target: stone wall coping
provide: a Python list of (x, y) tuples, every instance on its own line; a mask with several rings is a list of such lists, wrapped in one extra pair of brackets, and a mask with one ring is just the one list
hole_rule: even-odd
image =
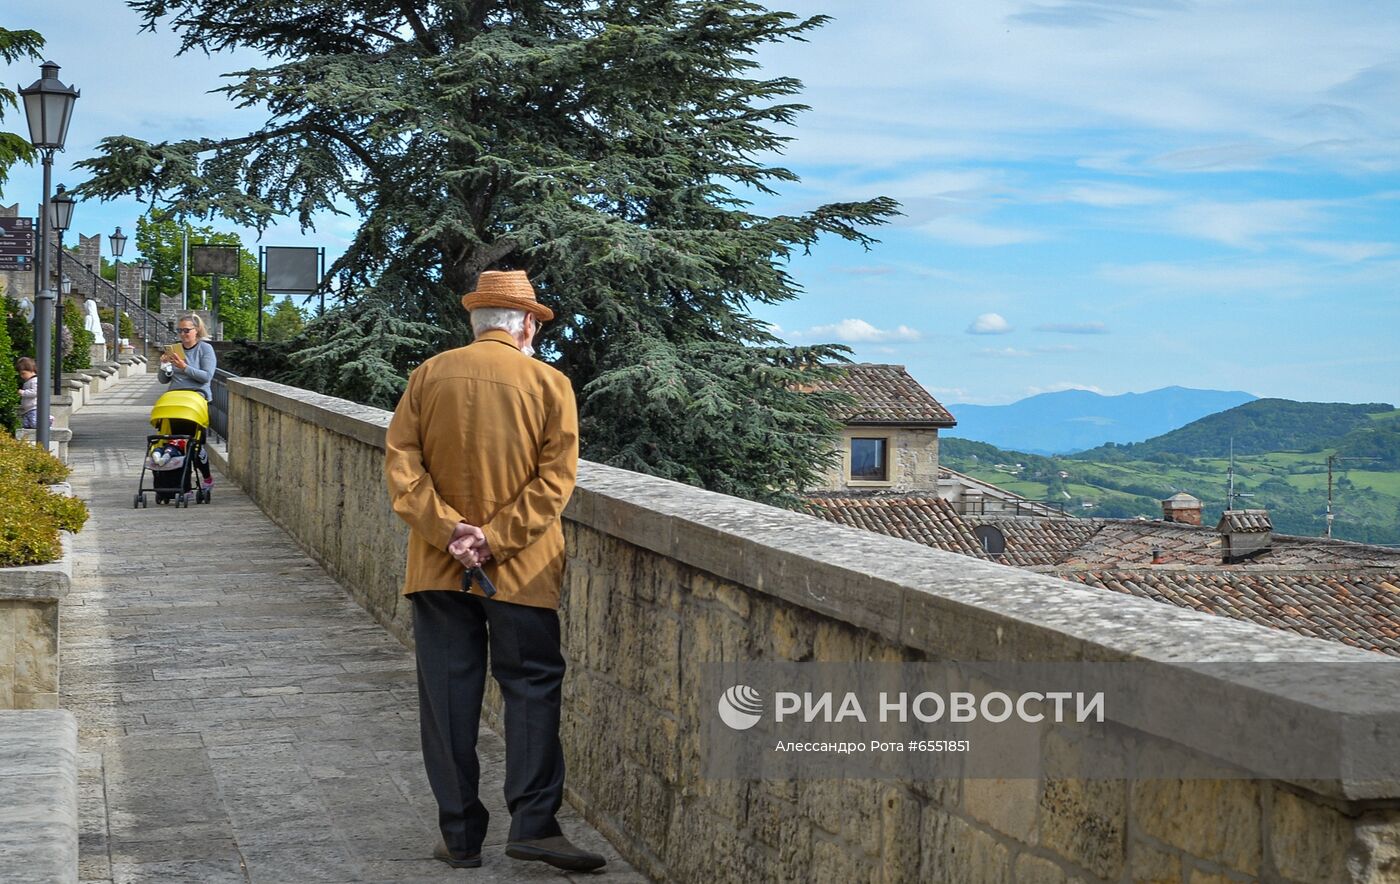
[[(50, 428), (50, 442), (71, 442), (72, 436), (71, 428), (54, 426)], [(35, 430), (31, 428), (20, 428), (16, 433), (16, 438), (19, 439), (32, 442), (35, 438)]]
[(383, 449), (385, 432), (392, 414), (384, 410), (260, 379), (231, 377), (226, 382), (230, 391), (286, 412), (371, 446)]
[(72, 534), (62, 530), (60, 537), (62, 552), (60, 558), (52, 562), (36, 565), (0, 568), (0, 600), (61, 600), (68, 594), (72, 579)]
[[(1291, 732), (1301, 724), (1321, 728), (1340, 717), (1400, 714), (1400, 696), (1391, 679), (1375, 680), (1375, 666), (1400, 666), (1400, 660), (1322, 640), (1074, 584), (1054, 577), (934, 549), (923, 545), (647, 475), (583, 461), (566, 518), (755, 591), (874, 633), (889, 642), (944, 660), (1026, 662), (1131, 662), (1163, 666), (1163, 673), (1199, 692), (1202, 701), (1238, 707), (1264, 732)], [(263, 380), (229, 379), (230, 391), (381, 449), (391, 413)], [(1305, 698), (1277, 667), (1260, 666), (1258, 675), (1201, 669), (1201, 663), (1363, 663), (1339, 668), (1326, 691), (1309, 691)], [(1184, 723), (1165, 732), (1155, 722), (1124, 722), (1249, 769), (1251, 747), (1213, 744)], [(1313, 790), (1355, 799), (1400, 796), (1400, 782), (1310, 782)]]
[(5, 828), (0, 843), (0, 880), (13, 884), (78, 881), (78, 794), (77, 721), (67, 710), (0, 710), (0, 795), (4, 795)]
[[(730, 580), (873, 631), (893, 642), (960, 659), (1024, 659), (1006, 647), (1014, 636), (1004, 632), (991, 649), (981, 645), (982, 635), (970, 636), (972, 645), (940, 630), (935, 645), (925, 623), (931, 614), (989, 617), (1054, 639), (1044, 660), (1271, 662), (1286, 659), (1326, 662), (1373, 663), (1390, 659), (1327, 641), (1072, 584), (1051, 576), (938, 550), (923, 545), (639, 473), (582, 460), (577, 493), (565, 513), (570, 518)], [(259, 379), (229, 378), (231, 390), (382, 450), (391, 412)], [(721, 540), (726, 546), (709, 554), (697, 549), (697, 541)], [(983, 654), (948, 654), (950, 645)], [(833, 573), (842, 577), (845, 585), (830, 585)]]

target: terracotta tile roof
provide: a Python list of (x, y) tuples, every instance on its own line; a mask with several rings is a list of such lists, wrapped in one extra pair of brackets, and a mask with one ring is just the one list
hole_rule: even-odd
[(1400, 657), (1400, 569), (1272, 572), (1240, 570), (1143, 568), (1054, 572), (1065, 578), (1088, 585), (1236, 619), (1250, 621), (1307, 636), (1340, 642), (1355, 647)]
[(1220, 537), (1214, 529), (1160, 521), (1136, 520), (1102, 520), (1098, 530), (1079, 547), (1069, 552), (1060, 562), (1070, 564), (1091, 564), (1107, 566), (1149, 564), (1153, 559), (1153, 550), (1160, 550), (1163, 564), (1218, 565), (1221, 561)]
[[(1400, 550), (1331, 540), (1275, 535), (1272, 549), (1247, 563), (1222, 565), (1219, 534), (1215, 529), (1159, 521), (1021, 517), (961, 517), (949, 502), (932, 496), (852, 493), (806, 498), (816, 514), (827, 520), (914, 541), (944, 550), (1035, 570), (1082, 584), (1388, 654), (1400, 657)], [(1001, 556), (988, 556), (973, 530), (981, 524), (1001, 529), (1006, 548)], [(1154, 549), (1164, 564), (1152, 565)]]
[(814, 514), (826, 520), (925, 544), (940, 549), (980, 558), (988, 558), (970, 527), (955, 511), (950, 503), (935, 496), (850, 494), (846, 495), (808, 496), (806, 500)]
[(1100, 527), (1096, 533), (1062, 559), (1061, 564), (1087, 564), (1107, 567), (1151, 564), (1153, 549), (1160, 550), (1163, 565), (1182, 564), (1238, 569), (1273, 566), (1345, 569), (1378, 567), (1400, 569), (1400, 550), (1371, 545), (1309, 537), (1274, 535), (1271, 549), (1247, 563), (1226, 566), (1221, 564), (1221, 544), (1218, 531), (1212, 528), (1152, 520), (1096, 520)]
[(1217, 525), (1217, 530), (1227, 529), (1233, 533), (1254, 533), (1272, 531), (1273, 526), (1267, 510), (1246, 510), (1225, 511)]
[(812, 386), (815, 391), (837, 391), (847, 393), (855, 399), (855, 404), (849, 413), (835, 415), (836, 419), (848, 424), (919, 424), (943, 427), (955, 426), (956, 422), (952, 415), (909, 375), (904, 366), (876, 364), (852, 364), (843, 367), (845, 374), (841, 379), (820, 382)]
[(990, 525), (1000, 530), (1005, 539), (1005, 551), (996, 560), (1019, 567), (1042, 566), (1060, 564), (1069, 553), (1082, 545), (1097, 532), (1101, 524), (1098, 520), (1072, 518), (1067, 516), (1046, 517), (1006, 516), (969, 516), (960, 517), (975, 529), (979, 525)]

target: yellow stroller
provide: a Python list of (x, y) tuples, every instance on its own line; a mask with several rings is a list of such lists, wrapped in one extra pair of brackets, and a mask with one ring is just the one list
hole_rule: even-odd
[[(148, 503), (148, 493), (154, 493), (157, 504), (167, 504), (173, 501), (176, 507), (188, 507), (191, 497), (200, 504), (211, 502), (211, 492), (195, 487), (193, 466), (204, 444), (208, 421), (208, 403), (200, 392), (188, 390), (172, 390), (161, 395), (151, 410), (149, 421), (156, 433), (148, 435), (140, 480), (133, 504), (134, 508), (146, 508)], [(151, 474), (151, 485), (146, 485), (146, 472)]]

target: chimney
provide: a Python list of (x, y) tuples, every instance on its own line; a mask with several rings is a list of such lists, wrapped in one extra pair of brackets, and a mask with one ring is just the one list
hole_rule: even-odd
[(1164, 564), (1166, 561), (1163, 551), (1160, 546), (1154, 546), (1151, 551), (1152, 556), (1151, 563), (1155, 565)]
[(1180, 492), (1165, 500), (1161, 501), (1164, 521), (1175, 523), (1197, 526), (1202, 526), (1202, 502), (1193, 496), (1184, 492)]
[(1217, 526), (1221, 541), (1222, 559), (1223, 564), (1237, 563), (1268, 552), (1271, 548), (1272, 538), (1272, 524), (1268, 511), (1261, 509), (1229, 510), (1224, 512)]

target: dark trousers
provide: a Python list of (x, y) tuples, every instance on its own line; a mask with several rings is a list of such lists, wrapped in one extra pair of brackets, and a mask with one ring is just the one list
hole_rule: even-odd
[(560, 624), (555, 610), (486, 600), (457, 591), (419, 591), (409, 596), (413, 601), (423, 755), (428, 778), (439, 807), (439, 825), (447, 847), (456, 853), (472, 854), (480, 851), (487, 829), (488, 813), (478, 796), (480, 765), (477, 753), (477, 739), (489, 649), (490, 669), (503, 694), (506, 753), (505, 799), (511, 816), (510, 841), (561, 835), (555, 816), (562, 803), (564, 762), (559, 736), (562, 681), (566, 666), (560, 650)]

